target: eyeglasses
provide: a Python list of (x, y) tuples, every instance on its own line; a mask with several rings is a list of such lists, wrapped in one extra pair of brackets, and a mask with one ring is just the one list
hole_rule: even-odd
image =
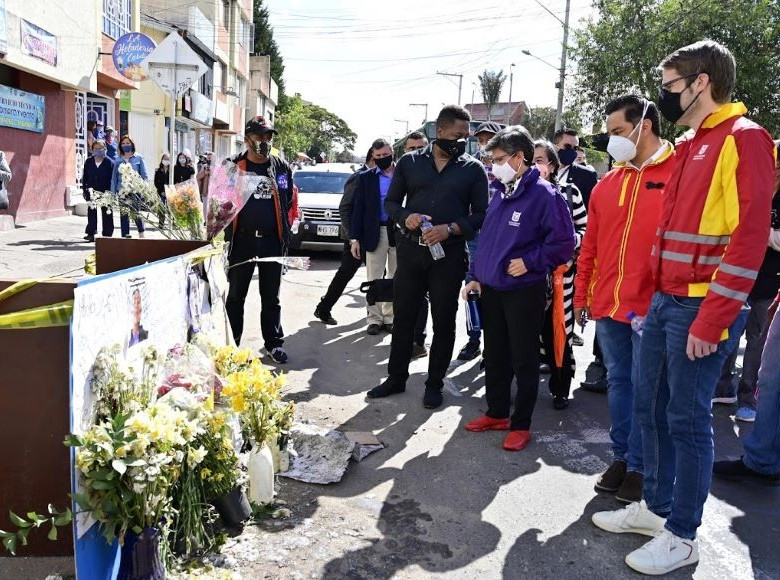
[[(659, 88), (663, 90), (667, 89), (672, 85), (677, 82), (677, 81), (694, 77), (698, 77), (703, 72), (699, 71), (701, 72), (692, 73), (692, 74), (680, 76), (667, 82), (659, 84)], [(685, 87), (690, 86), (690, 82)]]

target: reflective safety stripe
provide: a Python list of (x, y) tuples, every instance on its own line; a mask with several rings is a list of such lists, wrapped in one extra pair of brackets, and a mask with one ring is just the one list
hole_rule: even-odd
[(758, 271), (735, 266), (724, 262), (720, 264), (718, 270), (736, 276), (746, 278), (752, 280), (756, 280), (758, 275)]
[(697, 263), (705, 265), (717, 265), (721, 263), (722, 257), (720, 256), (699, 256)]
[(693, 264), (693, 255), (684, 253), (677, 252), (666, 250), (662, 250), (661, 257), (668, 260), (689, 264)]
[(693, 234), (682, 232), (668, 231), (663, 233), (663, 238), (676, 241), (689, 242), (706, 245), (721, 245), (729, 243), (730, 239), (730, 235), (720, 236), (716, 236)]
[(712, 282), (709, 286), (709, 289), (713, 292), (727, 298), (738, 300), (743, 302), (747, 301), (748, 297), (748, 293), (733, 290), (726, 287), (716, 282)]

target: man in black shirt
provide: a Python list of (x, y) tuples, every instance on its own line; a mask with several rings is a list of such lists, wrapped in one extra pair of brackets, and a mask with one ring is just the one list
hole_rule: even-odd
[(245, 142), (248, 150), (233, 159), (240, 169), (261, 176), (261, 180), (234, 222), (226, 230), (225, 239), (230, 242), (229, 257), (230, 268), (228, 272), (229, 290), (226, 302), (226, 309), (236, 343), (240, 344), (244, 320), (244, 305), (256, 264), (259, 274), (259, 287), (261, 299), (261, 329), (267, 354), (278, 364), (287, 363), (288, 357), (283, 348), (283, 332), (281, 324), (281, 310), (279, 298), (282, 264), (275, 262), (246, 262), (254, 258), (285, 256), (291, 237), (288, 215), (292, 197), (292, 172), (288, 163), (270, 154), (272, 137), (276, 132), (271, 124), (262, 117), (255, 117), (247, 122), (245, 129)]
[[(421, 150), (404, 155), (398, 162), (386, 197), (385, 208), (391, 220), (405, 235), (397, 236), (397, 268), (394, 280), (394, 309), (395, 315), (387, 380), (367, 393), (369, 398), (378, 398), (404, 392), (413, 345), (415, 323), (425, 294), (429, 293), (433, 326), (433, 336), (423, 405), (431, 409), (441, 406), (443, 382), (453, 351), (459, 290), (465, 275), (467, 263), (465, 241), (472, 238), (482, 225), (488, 203), (488, 181), (482, 164), (465, 153), (466, 139), (469, 135), (470, 114), (460, 106), (449, 105), (442, 110), (437, 119), (437, 137), (433, 144)], [(441, 242), (445, 256), (434, 261), (429, 247)], [(419, 227), (426, 219), (434, 226), (423, 233)]]

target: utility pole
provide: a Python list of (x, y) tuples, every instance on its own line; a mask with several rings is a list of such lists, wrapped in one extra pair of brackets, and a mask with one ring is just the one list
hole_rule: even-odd
[(425, 109), (425, 116), (423, 122), (424, 125), (427, 121), (428, 111), (428, 104), (426, 103), (410, 103), (409, 106), (422, 107), (426, 108)]
[(516, 65), (512, 62), (510, 65), (510, 76), (509, 97), (509, 101), (507, 106), (507, 110), (505, 114), (505, 124), (509, 124), (510, 117), (511, 113), (512, 97), (513, 75), (513, 69)]
[(409, 133), (409, 122), (408, 120), (398, 119), (394, 119), (395, 122), (401, 123), (405, 123), (406, 128), (406, 132), (405, 135)]
[(562, 116), (564, 96), (565, 73), (569, 31), (569, 21), (571, 0), (567, 0), (566, 5), (565, 18), (560, 70), (560, 74), (558, 86), (558, 99), (555, 123), (555, 131), (561, 129), (562, 125)]
[(438, 70), (435, 74), (450, 77), (459, 77), (458, 86), (458, 99), (457, 104), (460, 105), (461, 103), (461, 95), (463, 75), (454, 73), (438, 72)]

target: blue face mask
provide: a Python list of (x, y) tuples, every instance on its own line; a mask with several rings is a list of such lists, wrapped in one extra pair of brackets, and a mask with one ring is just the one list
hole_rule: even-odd
[(93, 151), (93, 155), (100, 158), (104, 157), (106, 153), (105, 150), (101, 149), (102, 150), (97, 150)]
[(131, 145), (123, 145), (122, 147), (122, 151), (125, 153), (132, 153), (133, 151), (133, 146)]

